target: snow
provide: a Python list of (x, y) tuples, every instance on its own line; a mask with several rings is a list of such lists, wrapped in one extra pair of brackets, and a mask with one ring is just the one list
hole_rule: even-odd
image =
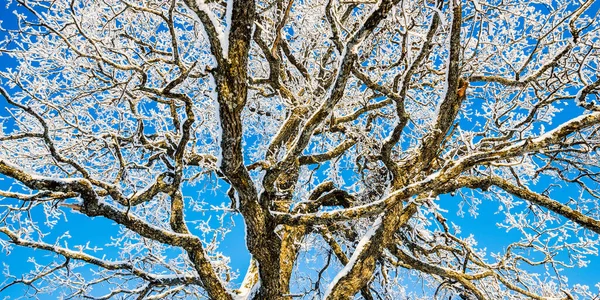
[[(244, 278), (240, 287), (237, 292), (231, 293), (233, 295), (233, 299), (238, 300), (243, 300), (255, 298), (253, 296), (257, 293), (259, 288), (261, 284), (260, 277), (258, 277), (258, 281), (251, 286), (247, 285), (252, 281), (252, 277), (254, 277), (256, 273), (254, 272), (247, 272)], [(251, 260), (248, 270), (252, 270), (252, 264), (257, 263), (256, 270), (258, 270), (258, 261)]]
[(235, 209), (238, 210), (239, 210), (241, 206), (240, 202), (239, 195), (237, 192), (234, 192), (235, 205)]
[(332, 281), (326, 290), (324, 298), (328, 298), (331, 293), (333, 288), (337, 285), (338, 281), (348, 274), (357, 262), (358, 258), (363, 251), (370, 242), (376, 231), (381, 225), (382, 221), (382, 216), (379, 216), (369, 230), (361, 239), (348, 263), (336, 276)]
[[(63, 185), (67, 185), (80, 182), (81, 178), (57, 178), (38, 175), (34, 174), (30, 174), (28, 173), (32, 180), (37, 181), (52, 181)], [(3, 162), (6, 163), (8, 166), (8, 162)], [(13, 167), (18, 169), (18, 167)]]
[(215, 29), (220, 44), (222, 48), (222, 54), (226, 60), (228, 56), (229, 40), (229, 35), (231, 19), (232, 7), (232, 0), (228, 0), (227, 4), (226, 19), (226, 27), (223, 27), (218, 19), (212, 12), (207, 4), (202, 0), (196, 0), (196, 3), (199, 9), (207, 15)]
[(532, 141), (536, 143), (541, 142), (546, 139), (549, 138), (556, 133), (564, 128), (573, 124), (573, 123), (577, 123), (582, 121), (587, 118), (591, 117), (595, 118), (599, 118), (600, 116), (600, 112), (596, 112), (588, 115), (581, 115), (575, 118), (571, 119), (571, 120), (560, 125), (552, 130), (548, 131), (547, 133), (543, 134), (536, 138), (532, 139)]
[(208, 80), (209, 80), (210, 90), (211, 91), (209, 97), (214, 101), (215, 105), (215, 116), (214, 116), (218, 123), (215, 129), (215, 144), (218, 145), (218, 151), (216, 151), (215, 157), (217, 158), (216, 167), (220, 169), (222, 161), (222, 150), (220, 147), (223, 138), (222, 137), (223, 133), (222, 131), (222, 127), (220, 115), (220, 105), (218, 101), (218, 97), (217, 86), (214, 77), (210, 76)]
[(225, 28), (223, 34), (220, 38), (221, 43), (223, 51), (223, 55), (226, 59), (228, 58), (229, 42), (229, 38), (231, 26), (231, 20), (233, 8), (233, 0), (227, 0), (226, 10), (225, 21)]
[(578, 105), (579, 105), (583, 104), (585, 99), (583, 99), (582, 94), (584, 89), (583, 88), (579, 90), (575, 96), (575, 100), (576, 100)]
[[(358, 206), (356, 206), (346, 209), (338, 209), (327, 211), (320, 211), (315, 213), (301, 214), (294, 214), (293, 217), (313, 216), (317, 218), (326, 218), (330, 217), (341, 216), (348, 212), (353, 211), (365, 211), (370, 208), (375, 208), (383, 204), (388, 201), (391, 201), (392, 198), (403, 193), (413, 188), (417, 188), (419, 190), (429, 183), (433, 181), (442, 174), (441, 170), (431, 174), (422, 180), (417, 182), (413, 183), (393, 192), (388, 194), (385, 198), (375, 201)], [(270, 211), (274, 215), (288, 215), (285, 213), (274, 211)], [(458, 163), (466, 158), (461, 158)]]
[[(446, 19), (444, 15), (437, 7), (433, 6), (428, 6), (426, 7), (436, 12), (440, 19), (440, 21), (443, 27), (445, 27), (448, 25), (448, 21)], [(453, 1), (449, 2), (452, 3), (452, 2)]]

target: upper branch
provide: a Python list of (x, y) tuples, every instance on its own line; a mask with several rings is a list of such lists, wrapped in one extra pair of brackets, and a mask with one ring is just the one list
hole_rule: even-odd
[(462, 13), (461, 4), (457, 0), (452, 0), (452, 24), (449, 38), (449, 54), (446, 81), (447, 90), (444, 98), (439, 107), (437, 119), (430, 134), (425, 137), (420, 152), (420, 161), (424, 163), (424, 168), (428, 167), (439, 150), (441, 143), (455, 119), (460, 109), (462, 103), (465, 97), (460, 97), (457, 92), (459, 88), (461, 47), (460, 46), (460, 33), (462, 22)]
[(228, 49), (224, 48), (228, 46), (223, 44), (223, 40), (221, 39), (223, 28), (220, 26), (219, 21), (210, 10), (203, 0), (184, 0), (185, 4), (198, 16), (204, 27), (210, 42), (212, 53), (215, 57), (219, 65), (225, 65), (227, 57), (226, 52)]

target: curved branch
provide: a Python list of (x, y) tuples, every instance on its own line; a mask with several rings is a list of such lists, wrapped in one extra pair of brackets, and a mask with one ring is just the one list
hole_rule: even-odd
[(458, 186), (463, 186), (471, 188), (477, 188), (485, 190), (490, 186), (496, 186), (505, 191), (515, 196), (545, 208), (574, 222), (600, 235), (600, 221), (590, 217), (559, 202), (543, 195), (536, 193), (525, 187), (517, 186), (502, 178), (497, 176), (491, 176), (483, 178), (469, 177), (460, 177), (456, 180), (459, 182)]
[(72, 205), (70, 206), (91, 217), (102, 216), (112, 220), (145, 237), (167, 244), (184, 248), (189, 254), (208, 294), (215, 299), (231, 299), (231, 295), (227, 291), (215, 273), (209, 260), (204, 251), (201, 240), (194, 235), (169, 232), (150, 224), (127, 211), (123, 211), (109, 204), (100, 201), (88, 180), (82, 179), (58, 179), (39, 176), (33, 176), (15, 166), (0, 159), (0, 173), (15, 179), (23, 183), (29, 188), (37, 190), (45, 190), (57, 192), (77, 192), (84, 202), (80, 205)]

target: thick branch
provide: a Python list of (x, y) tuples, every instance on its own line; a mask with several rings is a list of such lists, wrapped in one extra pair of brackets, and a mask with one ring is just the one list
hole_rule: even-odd
[(211, 297), (215, 299), (230, 299), (231, 297), (224, 287), (215, 273), (210, 262), (206, 256), (200, 239), (192, 235), (169, 232), (154, 226), (139, 218), (125, 211), (120, 210), (109, 204), (104, 203), (99, 200), (97, 195), (88, 181), (84, 179), (56, 179), (39, 176), (33, 176), (18, 168), (0, 159), (0, 173), (15, 179), (23, 183), (31, 189), (40, 190), (46, 190), (56, 192), (77, 192), (83, 200), (83, 204), (77, 209), (90, 217), (99, 216), (106, 217), (147, 238), (153, 239), (159, 242), (184, 248), (189, 252), (206, 290)]
[(439, 107), (437, 119), (430, 134), (424, 137), (422, 146), (420, 150), (420, 161), (424, 164), (421, 168), (426, 168), (431, 164), (441, 145), (441, 143), (455, 119), (460, 109), (462, 102), (465, 98), (458, 95), (460, 73), (460, 56), (461, 52), (460, 41), (460, 33), (462, 22), (462, 15), (461, 4), (454, 0), (451, 0), (452, 14), (452, 24), (449, 37), (449, 60), (446, 78), (447, 89), (443, 100)]

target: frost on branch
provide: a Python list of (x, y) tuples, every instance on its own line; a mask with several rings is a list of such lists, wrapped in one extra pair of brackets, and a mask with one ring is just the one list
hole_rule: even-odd
[[(36, 249), (25, 270), (16, 268), (9, 256), (3, 265), (0, 292), (36, 297), (265, 299), (322, 298), (524, 299), (590, 299), (599, 287), (581, 284), (570, 270), (590, 266), (598, 254), (600, 159), (599, 7), (592, 1), (472, 1), (196, 0), (126, 0), (83, 1), (14, 0), (7, 5), (12, 14), (1, 24), (0, 59), (9, 63), (0, 70), (0, 184), (0, 247), (6, 256)], [(486, 244), (479, 228), (489, 228), (489, 234), (501, 236), (499, 249)]]

